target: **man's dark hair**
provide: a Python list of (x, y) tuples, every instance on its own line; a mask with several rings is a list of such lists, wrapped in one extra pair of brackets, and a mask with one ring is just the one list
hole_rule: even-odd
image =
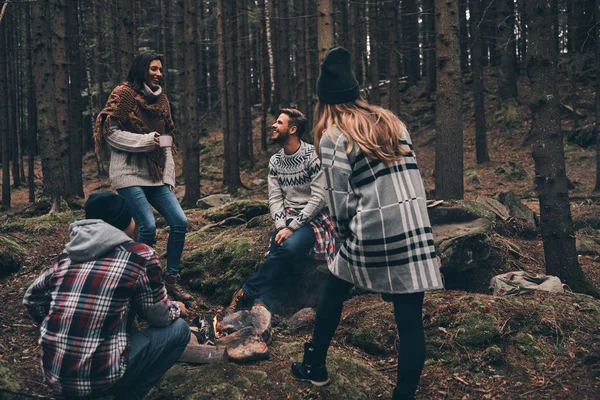
[(300, 139), (305, 132), (307, 124), (307, 120), (303, 113), (296, 109), (290, 108), (284, 108), (279, 110), (279, 114), (286, 114), (289, 118), (288, 127), (294, 126), (297, 128), (296, 135)]
[(136, 91), (141, 91), (143, 87), (143, 83), (148, 76), (148, 72), (150, 67), (150, 63), (155, 60), (159, 60), (164, 64), (163, 60), (161, 55), (153, 51), (146, 51), (148, 52), (143, 52), (136, 55), (133, 61), (128, 74), (126, 80)]

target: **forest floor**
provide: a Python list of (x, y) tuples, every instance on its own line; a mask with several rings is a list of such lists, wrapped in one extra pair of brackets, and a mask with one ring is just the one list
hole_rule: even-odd
[[(49, 266), (68, 240), (68, 225), (72, 217), (56, 217), (48, 218), (47, 223), (21, 232), (0, 231), (26, 249), (27, 255), (19, 271), (0, 281), (0, 359), (9, 362), (21, 386), (20, 392), (35, 397), (49, 396), (39, 368), (39, 348), (36, 342), (39, 331), (29, 318), (21, 304), (21, 300), (28, 285), (39, 273)], [(476, 164), (473, 108), (467, 105), (464, 111), (464, 143), (465, 199), (474, 199), (479, 196), (490, 196), (511, 189), (530, 208), (539, 213), (538, 201), (533, 188), (534, 170), (530, 144), (527, 140), (531, 115), (526, 106), (528, 86), (520, 84), (521, 104), (499, 110), (493, 90), (487, 94), (488, 145), (491, 161), (485, 164)], [(531, 376), (489, 375), (485, 380), (475, 384), (467, 378), (468, 373), (460, 369), (450, 370), (434, 365), (426, 366), (417, 398), (425, 399), (498, 399), (511, 398), (534, 399), (592, 399), (600, 397), (600, 376), (589, 377), (587, 369), (561, 364), (563, 358), (557, 357), (546, 373), (533, 371)], [(593, 147), (584, 148), (572, 143), (565, 143), (565, 158), (568, 176), (572, 184), (570, 192), (573, 219), (578, 229), (577, 238), (586, 236), (600, 241), (600, 197), (592, 194), (595, 179), (596, 153)], [(411, 133), (421, 172), (428, 190), (434, 189), (434, 170), (435, 130), (434, 101), (421, 95), (417, 87), (404, 92), (401, 117)], [(202, 193), (207, 194), (225, 192), (220, 183), (223, 157), (222, 134), (219, 129), (212, 129), (209, 137), (202, 138), (201, 163)], [(242, 189), (239, 195), (243, 198), (267, 198), (266, 173), (269, 156), (278, 149), (271, 144), (267, 152), (259, 151), (259, 133), (255, 127), (256, 149), (254, 166), (242, 171), (242, 180), (249, 189)], [(12, 211), (0, 213), (0, 227), (42, 212), (28, 202), (27, 187), (12, 190)], [(514, 238), (530, 272), (544, 273), (544, 259), (542, 243), (539, 236), (534, 238)], [(97, 191), (111, 190), (108, 178), (97, 176), (95, 159), (91, 153), (84, 157), (84, 180), (86, 196)], [(600, 257), (596, 254), (579, 256), (580, 266), (595, 285), (600, 288)], [(381, 390), (381, 399), (389, 395), (394, 378), (393, 357), (389, 361), (363, 355), (364, 359), (388, 377), (390, 383)], [(577, 108), (588, 115), (588, 121), (579, 121), (579, 127), (593, 121), (593, 91), (582, 86)], [(275, 399), (289, 397), (284, 390), (272, 389), (246, 390), (244, 398)], [(286, 360), (277, 360), (260, 364), (260, 368), (270, 376), (288, 368)], [(217, 306), (197, 293), (198, 300), (191, 307), (193, 316)], [(297, 398), (321, 399), (326, 397), (303, 386), (293, 395)], [(344, 315), (350, 315), (365, 305), (356, 300), (347, 305)], [(36, 165), (37, 197), (42, 192), (39, 159)], [(563, 130), (573, 130), (571, 115), (564, 114)], [(341, 344), (338, 351), (350, 355), (357, 351)], [(164, 252), (165, 237), (158, 237), (158, 252)], [(75, 203), (71, 205), (76, 217), (80, 218), (82, 214)], [(284, 343), (293, 339), (276, 335), (276, 340)], [(458, 298), (465, 295), (449, 292), (443, 296)], [(197, 226), (205, 225), (206, 221), (190, 221)], [(184, 188), (178, 187), (176, 192), (180, 197)], [(309, 332), (304, 332), (297, 340), (303, 340)], [(468, 95), (464, 104), (471, 104)], [(247, 367), (256, 370), (256, 363)]]

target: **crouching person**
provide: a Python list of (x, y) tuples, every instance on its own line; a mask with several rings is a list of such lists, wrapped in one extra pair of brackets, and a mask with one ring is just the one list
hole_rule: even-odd
[[(85, 206), (86, 219), (74, 223), (69, 227), (70, 239), (54, 266), (38, 277), (25, 294), (23, 302), (31, 315), (40, 326), (41, 365), (45, 379), (57, 392), (67, 398), (86, 398), (113, 395), (118, 399), (141, 399), (179, 358), (191, 338), (189, 326), (180, 316), (184, 317), (188, 314), (183, 304), (168, 299), (158, 260), (153, 249), (148, 245), (132, 242), (135, 224), (124, 198), (112, 193), (97, 193), (90, 196)], [(149, 327), (134, 333), (132, 327), (136, 314), (149, 322)]]

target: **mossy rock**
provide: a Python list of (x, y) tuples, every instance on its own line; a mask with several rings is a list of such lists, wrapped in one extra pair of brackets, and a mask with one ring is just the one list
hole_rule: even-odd
[(482, 352), (482, 357), (485, 362), (490, 365), (495, 366), (499, 366), (505, 364), (505, 358), (500, 347), (495, 345), (489, 347)]
[(514, 338), (515, 346), (521, 353), (530, 356), (537, 356), (542, 354), (541, 348), (537, 345), (536, 340), (530, 333), (522, 332), (518, 332)]
[(257, 270), (258, 264), (264, 260), (264, 254), (251, 238), (224, 238), (221, 242), (213, 246), (201, 248), (185, 255), (182, 259), (181, 266), (181, 274), (184, 281), (188, 282), (189, 286), (222, 305), (226, 305), (231, 299), (232, 294)]
[[(19, 392), (21, 389), (18, 378), (11, 368), (8, 362), (0, 359), (0, 389), (2, 389), (13, 392)], [(13, 395), (2, 391), (0, 391), (0, 400), (8, 400), (13, 398)]]
[(495, 214), (487, 207), (483, 204), (475, 201), (467, 200), (461, 200), (457, 201), (449, 201), (439, 206), (433, 208), (429, 208), (428, 211), (432, 225), (439, 225), (453, 223), (458, 223), (472, 221), (480, 218), (484, 218), (493, 221), (495, 218)]
[(65, 229), (78, 218), (74, 213), (70, 212), (47, 214), (36, 217), (20, 218), (3, 225), (0, 229), (8, 232), (13, 231), (24, 232), (33, 235), (46, 235), (55, 233), (59, 229)]
[(388, 353), (393, 347), (394, 334), (386, 335), (382, 338), (381, 335), (382, 331), (377, 327), (369, 326), (365, 326), (359, 329), (354, 330), (348, 335), (347, 340), (349, 343), (359, 348), (369, 354), (376, 355), (383, 355)]
[(259, 200), (239, 200), (217, 207), (211, 208), (203, 212), (203, 216), (213, 222), (218, 222), (229, 217), (243, 215), (245, 220), (248, 221), (255, 217), (269, 213), (268, 201)]
[(459, 328), (457, 332), (456, 341), (460, 345), (471, 348), (483, 348), (500, 343), (500, 333), (497, 324), (497, 319), (493, 316), (488, 314), (470, 313), (463, 316), (459, 323)]
[(19, 270), (23, 259), (27, 252), (19, 245), (15, 242), (7, 238), (0, 236), (0, 277), (6, 276)]
[(249, 229), (251, 229), (274, 228), (273, 222), (270, 214), (264, 214), (266, 215), (257, 216), (251, 219), (247, 222), (246, 227)]

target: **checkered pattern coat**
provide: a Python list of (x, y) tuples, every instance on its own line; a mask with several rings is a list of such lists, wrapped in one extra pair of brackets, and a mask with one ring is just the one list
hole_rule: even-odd
[[(338, 253), (329, 268), (334, 275), (357, 286), (381, 293), (401, 294), (443, 288), (435, 253), (432, 231), (427, 211), (425, 192), (414, 155), (404, 156), (400, 161), (387, 165), (379, 160), (369, 160), (356, 145), (348, 154), (348, 141), (340, 131), (335, 128), (324, 135), (320, 143), (322, 166), (325, 172), (327, 199), (338, 237)], [(402, 144), (413, 150), (408, 132), (404, 132)]]

